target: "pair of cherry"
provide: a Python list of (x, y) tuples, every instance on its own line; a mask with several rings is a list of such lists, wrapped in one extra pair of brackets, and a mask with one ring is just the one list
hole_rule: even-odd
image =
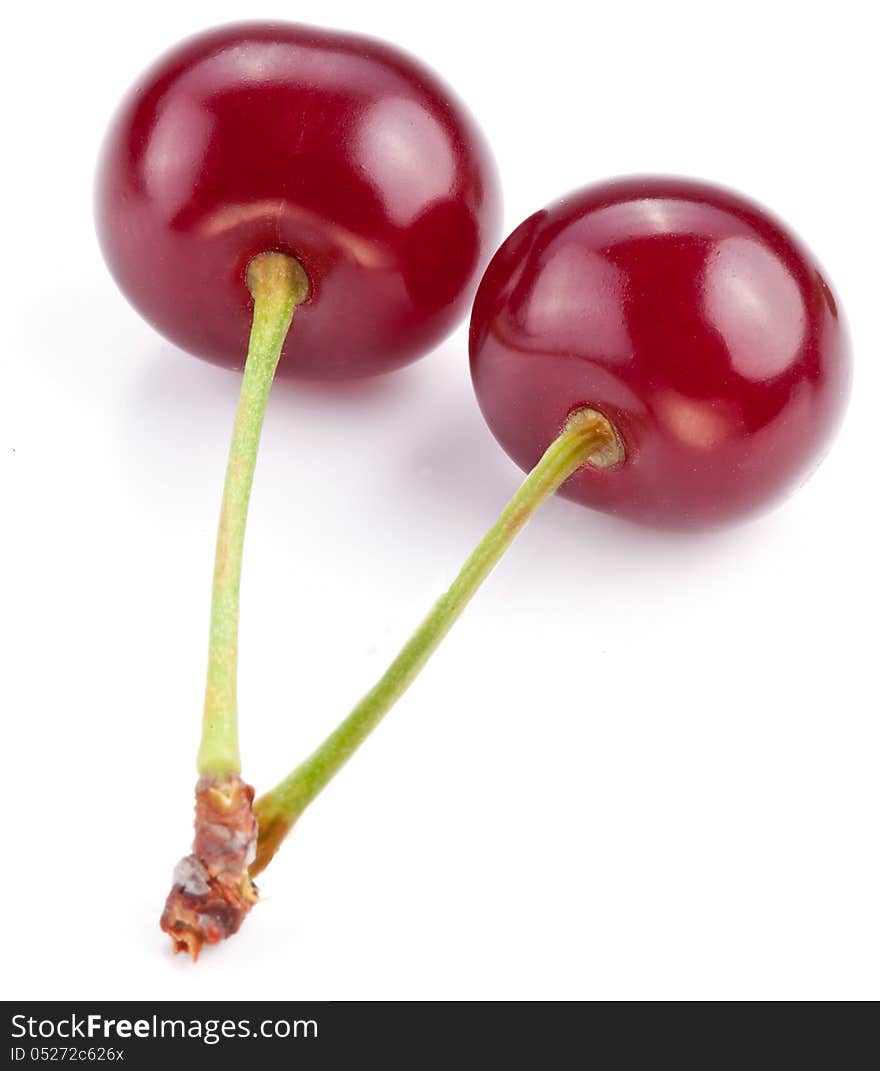
[(376, 40), (269, 22), (219, 28), (186, 41), (158, 61), (135, 86), (113, 120), (99, 167), (96, 214), (103, 251), (119, 285), (142, 314), (171, 340), (194, 354), (244, 370), (218, 533), (194, 852), (179, 864), (161, 923), (179, 949), (198, 950), (235, 932), (257, 896), (250, 878), (265, 866), (296, 819), (401, 695), (535, 508), (554, 491), (637, 522), (669, 527), (719, 525), (766, 507), (805, 477), (820, 459), (843, 413), (850, 377), (848, 341), (837, 301), (815, 261), (794, 235), (755, 204), (727, 190), (683, 179), (638, 177), (591, 185), (532, 215), (505, 240), (482, 277), (471, 312), (470, 356), (474, 387), (485, 418), (504, 449), (530, 476), (375, 688), (315, 753), (258, 803), (240, 776), (236, 698), (238, 604), (245, 519), (265, 406), (274, 375), (344, 379), (390, 371), (428, 352), (462, 318), (496, 240), (501, 198), (488, 146), (464, 108), (430, 70)]

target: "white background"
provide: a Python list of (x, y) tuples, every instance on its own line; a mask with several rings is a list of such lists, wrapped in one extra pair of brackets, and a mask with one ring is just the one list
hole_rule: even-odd
[[(310, 15), (303, 5), (176, 1), (138, 5), (84, 2), (15, 5), (7, 12), (3, 68), (0, 448), (4, 837), (2, 996), (9, 998), (415, 998), (830, 999), (879, 997), (877, 648), (878, 319), (875, 37), (870, 5), (751, 2), (489, 3), (333, 2), (315, 6), (315, 21), (381, 35), (420, 55), (458, 88), (492, 139), (506, 186), (506, 229), (569, 188), (614, 173), (669, 170), (723, 181), (770, 205), (802, 233), (828, 269), (852, 322), (857, 378), (846, 426), (826, 463), (803, 491), (768, 517), (722, 534), (685, 537), (645, 533), (561, 501), (551, 502), (521, 538), (411, 692), (305, 817), (261, 882), (265, 898), (238, 936), (197, 964), (173, 955), (156, 924), (175, 859), (188, 849), (216, 514), (238, 377), (176, 352), (126, 306), (102, 264), (93, 235), (90, 198), (95, 153), (110, 111), (139, 70), (184, 34), (233, 17)], [(491, 438), (471, 394), (463, 328), (423, 362), (391, 377), (338, 390), (282, 385), (270, 403), (248, 534), (243, 601), (240, 693), (245, 774), (265, 789), (315, 745), (377, 676), (516, 486), (520, 475)]]

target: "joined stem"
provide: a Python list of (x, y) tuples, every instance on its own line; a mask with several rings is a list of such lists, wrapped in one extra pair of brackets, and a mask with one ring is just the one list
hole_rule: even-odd
[(240, 772), (237, 714), (237, 668), (240, 580), (247, 513), (265, 410), (281, 351), (296, 306), (308, 296), (309, 284), (304, 269), (294, 257), (272, 251), (253, 258), (247, 269), (247, 284), (254, 300), (253, 322), (228, 459), (216, 546), (212, 596), (208, 665), (201, 742), (198, 755), (198, 772), (204, 776)]
[(253, 877), (264, 869), (301, 813), (343, 766), (410, 685), (504, 553), (539, 506), (585, 463), (604, 468), (623, 462), (623, 445), (609, 421), (595, 410), (586, 408), (575, 411), (491, 528), (477, 546), (446, 593), (437, 602), (374, 687), (360, 701), (332, 734), (294, 771), (253, 805), (259, 827), (257, 856), (249, 871)]

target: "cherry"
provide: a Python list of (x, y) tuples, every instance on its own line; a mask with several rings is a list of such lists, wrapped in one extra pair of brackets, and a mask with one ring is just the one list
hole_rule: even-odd
[(191, 353), (239, 369), (245, 361), (252, 307), (244, 276), (252, 258), (268, 250), (296, 256), (310, 280), (309, 298), (297, 312), (296, 330), (284, 346), (278, 370), (280, 375), (325, 378), (361, 376), (396, 368), (428, 352), (461, 320), (497, 236), (500, 204), (495, 168), (483, 137), (461, 103), (430, 70), (392, 47), (364, 37), (291, 24), (256, 23), (225, 26), (192, 37), (163, 56), (140, 78), (116, 114), (105, 141), (97, 180), (96, 215), (101, 248), (120, 287), (139, 312), (170, 340)]
[(499, 213), (498, 183), (489, 151), (471, 117), (434, 74), (386, 44), (356, 36), (275, 22), (225, 26), (193, 37), (166, 54), (137, 82), (112, 121), (98, 167), (95, 216), (102, 251), (121, 289), (145, 318), (176, 344), (200, 357), (245, 370), (226, 473), (216, 551), (207, 680), (196, 793), (196, 830), (193, 853), (179, 863), (161, 922), (179, 950), (198, 956), (201, 947), (235, 933), (258, 895), (247, 873), (256, 842), (252, 789), (241, 779), (238, 741), (237, 668), (240, 579), (246, 519), (265, 407), (275, 374), (329, 379), (370, 375), (398, 367), (430, 350), (461, 319), (494, 239)]
[(488, 267), (476, 297), (471, 324), (471, 371), (481, 408), (501, 444), (530, 475), (380, 680), (315, 752), (254, 804), (259, 840), (252, 875), (264, 869), (297, 819), (403, 694), (510, 544), (541, 503), (557, 490), (583, 502), (647, 524), (683, 527), (728, 522), (767, 505), (808, 473), (827, 447), (844, 408), (850, 376), (848, 340), (837, 301), (815, 262), (797, 239), (759, 207), (732, 192), (689, 180), (645, 177), (606, 182), (582, 190), (531, 216), (507, 239)]
[(473, 383), (482, 412), (500, 444), (523, 469), (531, 469), (573, 410), (586, 404), (606, 414), (623, 441), (627, 460), (612, 471), (584, 465), (565, 483), (561, 493), (584, 504), (648, 524), (665, 527), (712, 526), (761, 511), (800, 483), (821, 459), (842, 415), (851, 378), (848, 339), (840, 308), (821, 269), (802, 243), (781, 223), (751, 201), (719, 187), (680, 178), (635, 177), (589, 185), (531, 216), (508, 237), (490, 264), (479, 289), (472, 316), (470, 346)]

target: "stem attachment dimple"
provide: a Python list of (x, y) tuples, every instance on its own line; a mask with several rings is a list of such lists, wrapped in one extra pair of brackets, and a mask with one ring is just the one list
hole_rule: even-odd
[(240, 582), (246, 520), (262, 426), (270, 389), (295, 307), (308, 297), (309, 279), (298, 261), (285, 253), (271, 252), (257, 255), (248, 266), (246, 280), (254, 301), (252, 328), (228, 460), (216, 546), (212, 598), (208, 665), (201, 744), (198, 755), (198, 772), (204, 776), (240, 772), (237, 717), (237, 666)]
[(606, 469), (624, 462), (624, 446), (613, 425), (601, 413), (585, 407), (571, 414), (559, 436), (555, 439), (466, 562), (448, 591), (441, 597), (371, 691), (367, 693), (331, 735), (283, 781), (255, 802), (254, 811), (259, 826), (257, 854), (249, 872), (253, 877), (265, 868), (298, 817), (345, 763), (407, 689), (501, 557), (539, 506), (585, 463)]

